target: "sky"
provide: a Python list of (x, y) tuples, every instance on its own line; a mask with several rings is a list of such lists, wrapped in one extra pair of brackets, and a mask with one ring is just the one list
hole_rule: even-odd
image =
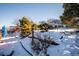
[(17, 4), (9, 3), (5, 3), (1, 4), (0, 2), (0, 26), (7, 25), (5, 26), (9, 25), (13, 25), (14, 22), (20, 19), (24, 16), (27, 17), (34, 22), (38, 23), (40, 21), (46, 21), (48, 19), (59, 19), (59, 16), (61, 16), (63, 12), (63, 6), (62, 8), (63, 4), (59, 3), (24, 3), (26, 4), (22, 3), (15, 3)]

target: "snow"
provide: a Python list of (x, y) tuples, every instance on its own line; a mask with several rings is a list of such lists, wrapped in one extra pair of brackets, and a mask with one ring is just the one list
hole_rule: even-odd
[(4, 45), (9, 44), (17, 43), (19, 41), (14, 41), (10, 42), (4, 42), (1, 44), (0, 45)]
[[(60, 32), (52, 31), (49, 30), (48, 32), (43, 32), (43, 33), (39, 31), (37, 31), (35, 32), (35, 36), (37, 36), (39, 34), (43, 39), (45, 35), (49, 36), (56, 42), (60, 44), (57, 46), (52, 45), (47, 48), (47, 53), (51, 56), (70, 56), (74, 55), (75, 56), (79, 55), (79, 51), (78, 53), (79, 49), (79, 39), (78, 34), (69, 34), (71, 33), (66, 34), (64, 31), (64, 34), (61, 30)], [(11, 37), (2, 38), (2, 40), (5, 42), (1, 43), (0, 44), (0, 55), (5, 54), (6, 55), (10, 54), (13, 49), (15, 52), (13, 55), (14, 56), (29, 56), (31, 55), (27, 53), (23, 48), (20, 43), (21, 42), (25, 48), (35, 56), (37, 56), (35, 52), (31, 49), (31, 41), (32, 39), (27, 37), (23, 39), (20, 38), (18, 33), (15, 34), (17, 35), (13, 34), (13, 37), (11, 34)], [(42, 55), (42, 53), (41, 51), (39, 55)], [(63, 36), (63, 37), (61, 40), (60, 38)]]
[(50, 30), (48, 31), (60, 32), (72, 32), (78, 30), (76, 29), (64, 29), (60, 28), (62, 29), (56, 29)]
[(67, 50), (66, 51), (65, 49), (64, 54), (70, 54), (71, 52)]
[(68, 36), (68, 38), (72, 38), (75, 39), (76, 35), (72, 35)]

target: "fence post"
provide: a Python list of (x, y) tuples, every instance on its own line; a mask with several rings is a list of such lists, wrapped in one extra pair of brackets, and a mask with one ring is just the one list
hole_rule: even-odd
[(2, 33), (0, 31), (0, 43), (2, 43), (2, 39), (1, 41), (2, 37)]

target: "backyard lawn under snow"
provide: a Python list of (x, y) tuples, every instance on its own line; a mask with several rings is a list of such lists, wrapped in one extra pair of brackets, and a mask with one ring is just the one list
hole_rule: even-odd
[[(49, 36), (56, 42), (60, 44), (56, 46), (54, 45), (50, 45), (47, 49), (47, 54), (49, 54), (51, 56), (70, 56), (74, 55), (72, 56), (79, 55), (79, 39), (78, 35), (79, 35), (78, 33), (76, 34), (65, 33), (61, 31), (62, 32), (49, 31), (47, 32), (42, 32), (44, 33), (40, 32), (35, 32), (35, 35), (40, 34), (43, 39), (44, 34), (45, 35)], [(20, 43), (20, 41), (23, 45), (32, 55), (37, 56), (37, 55), (31, 48), (31, 43), (32, 39), (27, 37), (22, 39), (20, 39), (19, 34), (15, 34), (18, 36), (15, 37), (14, 35), (13, 37), (11, 36), (12, 37), (2, 38), (3, 39), (3, 43), (0, 43), (0, 55), (8, 55), (13, 51), (14, 51), (13, 56), (30, 56), (30, 54), (23, 49)], [(39, 55), (40, 55), (41, 57), (42, 53), (41, 51)]]

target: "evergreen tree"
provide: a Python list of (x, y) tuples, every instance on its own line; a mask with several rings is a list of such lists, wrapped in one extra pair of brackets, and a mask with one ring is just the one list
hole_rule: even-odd
[[(74, 18), (74, 17), (79, 17), (79, 4), (78, 3), (65, 3), (63, 4), (64, 12), (62, 16), (60, 16), (61, 21), (66, 24), (67, 23), (67, 25), (73, 26), (73, 25), (76, 27), (78, 27), (74, 25), (76, 21), (75, 19), (71, 21), (72, 18)], [(66, 20), (69, 19), (69, 21), (68, 22), (64, 21)], [(69, 22), (70, 21), (70, 22)]]
[(31, 29), (32, 23), (28, 18), (24, 17), (18, 21), (20, 21), (20, 24), (21, 36), (24, 37), (28, 36), (31, 32)]
[(46, 23), (41, 23), (38, 27), (41, 29), (39, 30), (48, 31), (49, 25)]

